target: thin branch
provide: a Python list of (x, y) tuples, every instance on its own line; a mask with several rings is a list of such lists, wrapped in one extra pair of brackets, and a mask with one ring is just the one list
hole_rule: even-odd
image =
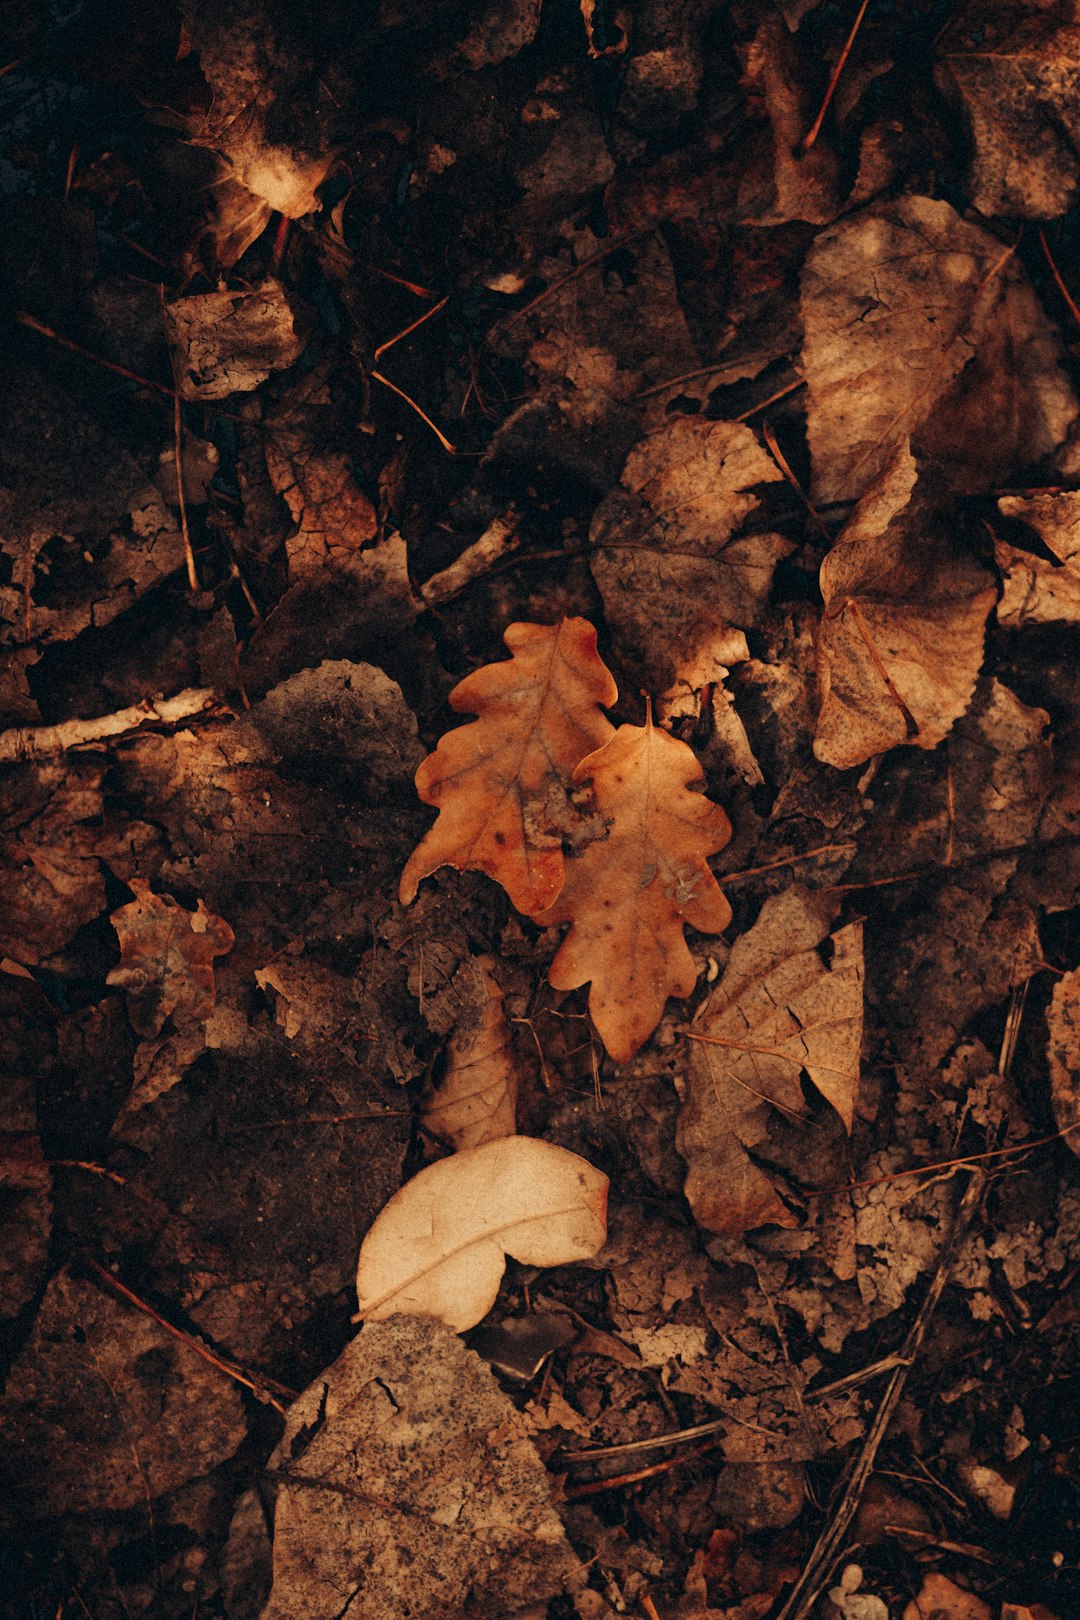
[(809, 151), (817, 141), (827, 112), (868, 6), (869, 0), (863, 0), (829, 81), (820, 109), (811, 127), (800, 144), (804, 152)]
[(112, 714), (88, 719), (73, 719), (50, 726), (19, 727), (0, 734), (0, 763), (49, 758), (151, 725), (174, 724), (194, 718), (220, 714), (222, 711), (213, 688), (189, 688), (171, 698), (148, 699)]

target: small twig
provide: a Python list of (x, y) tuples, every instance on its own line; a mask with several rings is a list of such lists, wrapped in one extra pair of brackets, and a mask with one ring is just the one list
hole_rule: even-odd
[(902, 1359), (890, 1376), (888, 1386), (849, 1476), (837, 1508), (822, 1531), (802, 1571), (775, 1620), (802, 1620), (810, 1613), (826, 1583), (845, 1540), (906, 1383), (908, 1373), (917, 1356), (941, 1294), (950, 1275), (954, 1258), (977, 1212), (985, 1183), (980, 1171), (973, 1171), (943, 1245), (937, 1269), (899, 1354)]
[(73, 719), (50, 726), (19, 727), (0, 734), (0, 763), (49, 758), (151, 725), (172, 724), (222, 712), (213, 688), (189, 688), (171, 698), (148, 699), (112, 714), (89, 719)]
[(383, 354), (412, 333), (442, 310), (449, 302), (448, 294), (441, 299), (406, 327), (381, 344), (375, 349), (373, 358), (377, 362)]
[(174, 448), (177, 490), (181, 530), (189, 589), (196, 594), (200, 588), (189, 529), (183, 474), (183, 435), (181, 397), (176, 389), (173, 401)]
[(869, 0), (863, 0), (829, 81), (824, 97), (817, 115), (810, 129), (800, 143), (803, 151), (809, 151), (817, 141), (824, 120), (868, 6)]
[(57, 1168), (77, 1169), (109, 1179), (118, 1185), (127, 1187), (127, 1179), (115, 1172), (91, 1162), (69, 1159), (47, 1160), (48, 1168), (52, 1169)]
[(404, 391), (378, 371), (373, 370), (369, 373), (373, 381), (377, 381), (399, 397), (420, 417), (437, 438), (447, 453), (453, 455), (457, 453), (456, 448), (414, 400)]
[(233, 1362), (217, 1355), (198, 1339), (174, 1325), (104, 1268), (87, 1257), (83, 1263), (99, 1278), (129, 1303), (155, 1321), (170, 1335), (226, 1375), (250, 1390), (283, 1415), (287, 1407), (275, 1397), (281, 1395), (289, 1402), (296, 1399), (296, 1392), (272, 1379), (249, 1374)]
[(914, 1166), (877, 1177), (827, 1186), (801, 1189), (806, 1197), (828, 1196), (881, 1185), (915, 1176), (947, 1172), (996, 1159), (1023, 1154), (1063, 1139), (1080, 1129), (1080, 1121), (1053, 1133), (1013, 1145), (920, 1166)]
[(825, 619), (842, 617), (845, 611), (850, 610), (858, 632), (865, 645), (874, 667), (884, 684), (891, 699), (899, 709), (904, 719), (908, 737), (915, 737), (919, 731), (918, 723), (896, 687), (883, 662), (857, 600), (853, 596), (844, 597), (835, 609), (831, 608), (824, 615)]
[(832, 535), (821, 519), (791, 468), (778, 443), (772, 430), (766, 420), (761, 423), (762, 434), (769, 449), (780, 470), (800, 500), (813, 524), (829, 545), (832, 541)]
[(718, 881), (725, 885), (760, 875), (787, 865), (809, 860), (820, 856), (858, 848), (857, 841), (852, 840), (844, 842), (820, 846), (797, 855), (781, 857), (754, 867), (730, 873), (718, 873)]
[(87, 360), (125, 379), (171, 400), (174, 396), (175, 390), (95, 354), (78, 343), (62, 336), (53, 329), (23, 310), (15, 310), (14, 317), (18, 323)]
[(732, 419), (740, 424), (764, 409), (806, 386), (804, 378), (799, 377), (762, 401), (756, 404)]
[(286, 1127), (291, 1129), (302, 1126), (325, 1125), (336, 1125), (353, 1122), (372, 1122), (385, 1119), (410, 1116), (411, 1110), (386, 1109), (329, 1115), (304, 1116), (255, 1122), (247, 1125), (237, 1125), (226, 1128), (222, 1134), (226, 1136)]
[(667, 1432), (639, 1440), (572, 1452), (560, 1453), (559, 1461), (580, 1467), (617, 1457), (636, 1455), (683, 1445), (718, 1433), (730, 1426), (727, 1417), (682, 1429)]
[(660, 1462), (635, 1471), (569, 1487), (564, 1494), (564, 1500), (575, 1501), (613, 1489), (623, 1488), (662, 1474), (682, 1465), (689, 1458), (706, 1453), (718, 1443), (718, 1437), (705, 1444), (698, 1446), (689, 1451), (674, 1455)]
[(619, 249), (651, 234), (658, 228), (656, 223), (638, 230), (611, 238), (606, 245), (545, 288), (520, 309), (510, 312), (495, 323), (488, 337), (501, 332), (528, 315), (563, 288), (587, 272)]
[(1044, 233), (1041, 226), (1038, 231), (1038, 237), (1053, 278), (1066, 305), (1076, 324), (1080, 327), (1080, 309), (1065, 285), (1051, 252)]
[(438, 572), (416, 589), (425, 609), (437, 609), (459, 594), (478, 578), (488, 573), (520, 546), (519, 515), (512, 508), (505, 515), (495, 518), (481, 536), (474, 542), (448, 567)]

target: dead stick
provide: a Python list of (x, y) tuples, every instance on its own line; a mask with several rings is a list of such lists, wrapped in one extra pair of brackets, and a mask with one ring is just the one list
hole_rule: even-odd
[(494, 519), (481, 536), (467, 548), (452, 564), (434, 575), (417, 589), (425, 609), (436, 609), (458, 595), (476, 579), (491, 571), (494, 565), (516, 549), (520, 543), (518, 514), (512, 510), (505, 515)]
[(215, 691), (211, 688), (189, 688), (171, 698), (148, 699), (112, 714), (89, 719), (74, 719), (50, 726), (14, 728), (0, 735), (0, 763), (50, 758), (139, 728), (145, 724), (172, 724), (201, 715), (215, 704)]
[(972, 1176), (957, 1209), (934, 1276), (915, 1321), (899, 1353), (902, 1359), (891, 1375), (886, 1391), (849, 1477), (839, 1505), (819, 1537), (802, 1572), (775, 1620), (805, 1620), (826, 1585), (855, 1515), (906, 1382), (952, 1268), (954, 1258), (975, 1217), (984, 1187), (983, 1173), (975, 1171)]

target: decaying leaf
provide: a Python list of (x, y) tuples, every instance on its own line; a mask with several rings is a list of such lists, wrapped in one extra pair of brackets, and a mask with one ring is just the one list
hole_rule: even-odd
[(154, 894), (148, 881), (134, 877), (129, 884), (137, 898), (111, 915), (121, 946), (121, 963), (109, 971), (107, 983), (125, 989), (132, 1025), (144, 1038), (158, 1034), (169, 1016), (195, 1021), (207, 1018), (216, 1000), (213, 960), (233, 949), (234, 933), (226, 921), (210, 912), (200, 898), (194, 913), (185, 910), (172, 896)]
[(561, 833), (568, 824), (567, 784), (580, 760), (604, 743), (614, 730), (600, 710), (616, 701), (617, 686), (596, 650), (596, 631), (586, 620), (571, 617), (554, 626), (512, 624), (503, 636), (513, 658), (472, 672), (451, 691), (449, 702), (457, 712), (477, 712), (479, 720), (446, 734), (416, 772), (417, 790), (423, 802), (439, 806), (439, 818), (411, 856), (401, 877), (400, 899), (406, 905), (414, 898), (420, 880), (442, 865), (485, 872), (503, 885), (517, 909), (529, 915), (542, 909), (558, 896), (565, 875)]
[(1010, 248), (942, 201), (911, 195), (870, 206), (820, 233), (809, 253), (803, 275), (802, 304), (805, 334), (801, 368), (809, 389), (807, 429), (814, 470), (813, 496), (820, 503), (858, 499), (874, 485), (896, 444), (908, 435), (914, 449), (941, 461), (957, 491), (979, 490), (1051, 455), (1066, 438), (1079, 409), (1075, 393), (1061, 366), (1061, 343)]
[(477, 1324), (495, 1302), (507, 1255), (529, 1265), (561, 1265), (591, 1257), (604, 1244), (608, 1178), (575, 1153), (539, 1139), (511, 1136), (461, 1151), (420, 1171), (391, 1198), (369, 1231), (361, 1247), (357, 1276), (358, 1316), (375, 1322), (400, 1312), (438, 1317), (460, 1333)]
[(273, 371), (284, 369), (297, 360), (305, 345), (296, 330), (296, 313), (280, 283), (270, 277), (255, 291), (218, 291), (185, 297), (165, 306), (166, 331), (175, 354), (176, 386), (182, 398), (189, 400), (218, 400), (235, 393), (255, 390)]
[(894, 448), (877, 482), (864, 496), (821, 566), (820, 579), (824, 605), (819, 644), (822, 702), (813, 749), (818, 758), (841, 769), (857, 765), (874, 754), (907, 741), (925, 749), (935, 748), (969, 704), (982, 662), (985, 621), (997, 595), (988, 575), (958, 544), (919, 487), (917, 465), (905, 443)]
[(1074, 0), (1059, 4), (1016, 4), (1016, 0), (968, 0), (949, 23), (941, 39), (936, 79), (944, 92), (960, 98), (970, 124), (973, 153), (967, 199), (981, 214), (1037, 219), (1054, 218), (1066, 212), (1076, 198), (1080, 179), (1077, 145), (1080, 140), (1080, 11)]
[(479, 1357), (438, 1322), (400, 1316), (389, 1322), (369, 1323), (287, 1411), (284, 1434), (268, 1465), (276, 1486), (273, 1547), (273, 1589), (260, 1620), (332, 1620), (346, 1613), (363, 1620), (399, 1620), (406, 1614), (429, 1620), (460, 1620), (465, 1593), (470, 1620), (502, 1620), (563, 1591), (578, 1563), (553, 1504), (549, 1479), (529, 1436), (529, 1427)]
[(975, 1594), (959, 1586), (938, 1571), (925, 1575), (918, 1596), (907, 1604), (903, 1612), (903, 1620), (926, 1620), (930, 1616), (935, 1620), (991, 1620), (991, 1607)]
[(995, 559), (1003, 574), (1003, 588), (997, 611), (998, 624), (1010, 629), (1029, 624), (1077, 622), (1080, 618), (1080, 491), (1042, 492), (1031, 496), (1004, 496), (997, 501), (1000, 512), (1008, 518), (1021, 520), (1032, 527), (1052, 555), (1053, 560), (1018, 548), (995, 536)]
[(342, 562), (376, 535), (378, 526), (373, 503), (357, 484), (350, 454), (340, 446), (324, 373), (315, 370), (300, 381), (268, 416), (265, 450), (268, 471), (275, 490), (285, 499), (298, 530), (286, 541), (290, 582), (317, 574), (326, 562)]
[(769, 9), (762, 16), (753, 39), (742, 48), (743, 82), (752, 109), (768, 124), (768, 137), (763, 141), (757, 127), (748, 142), (748, 161), (739, 181), (738, 209), (740, 222), (762, 226), (776, 225), (795, 220), (824, 223), (835, 217), (839, 204), (839, 161), (827, 142), (821, 140), (805, 150), (800, 142), (813, 120), (813, 107), (803, 61), (794, 36), (778, 13)]
[(672, 417), (631, 451), (621, 475), (621, 488), (608, 495), (595, 513), (590, 534), (592, 572), (603, 597), (608, 621), (627, 661), (640, 665), (651, 688), (661, 692), (683, 678), (696, 688), (723, 677), (716, 672), (748, 656), (744, 632), (755, 622), (769, 592), (776, 563), (793, 549), (791, 542), (774, 533), (741, 533), (761, 504), (753, 489), (783, 479), (779, 469), (746, 425), (694, 417)]
[(1053, 1108), (1059, 1129), (1069, 1133), (1065, 1140), (1074, 1153), (1080, 1155), (1080, 968), (1063, 975), (1055, 984), (1047, 1014), (1048, 1036), (1048, 1057)]
[(495, 975), (495, 959), (486, 955), (476, 959), (484, 1000), (477, 1019), (458, 1025), (449, 1042), (445, 1075), (421, 1113), (421, 1126), (435, 1138), (459, 1150), (515, 1134), (518, 1073), (511, 1045), (510, 1030), (503, 1007), (503, 992)]
[(794, 1220), (758, 1159), (768, 1156), (768, 1127), (774, 1108), (796, 1122), (806, 1116), (801, 1084), (804, 1073), (832, 1106), (847, 1129), (851, 1128), (857, 1091), (863, 1011), (863, 964), (861, 924), (850, 924), (830, 934), (836, 908), (829, 898), (793, 887), (767, 900), (754, 926), (735, 942), (723, 977), (693, 1022), (688, 1061), (689, 1092), (678, 1123), (677, 1147), (689, 1166), (684, 1190), (698, 1224), (713, 1232), (736, 1234), (769, 1222), (788, 1227)]
[[(145, 1513), (147, 1498), (157, 1498), (214, 1468), (234, 1454), (247, 1432), (239, 1387), (147, 1315), (63, 1271), (49, 1282), (30, 1335), (10, 1373), (0, 1410), (0, 1459), (23, 1507), (45, 1515), (133, 1509)], [(85, 1447), (94, 1445), (95, 1467), (86, 1468)]]
[(731, 920), (731, 909), (706, 863), (706, 857), (725, 846), (732, 830), (725, 811), (688, 787), (703, 774), (694, 754), (685, 744), (653, 726), (650, 716), (644, 727), (622, 725), (605, 746), (582, 761), (575, 773), (576, 782), (591, 783), (592, 804), (608, 825), (607, 837), (593, 842), (566, 865), (566, 885), (553, 905), (535, 918), (543, 926), (567, 922), (572, 925), (550, 968), (549, 980), (556, 989), (570, 989), (591, 981), (589, 1011), (608, 1052), (619, 1062), (629, 1061), (660, 1022), (668, 995), (688, 996), (698, 975), (683, 932), (686, 923), (708, 934), (722, 931)]
[(100, 760), (82, 759), (69, 762), (18, 765), (7, 780), (7, 807), (0, 824), (0, 869), (11, 892), (0, 911), (0, 953), (28, 966), (45, 961), (71, 938), (78, 928), (100, 914), (105, 909), (105, 882), (98, 853), (100, 834), (97, 823), (102, 811), (101, 780), (104, 768)]

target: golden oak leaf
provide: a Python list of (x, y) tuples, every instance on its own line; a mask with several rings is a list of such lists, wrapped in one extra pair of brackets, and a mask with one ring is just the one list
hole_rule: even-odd
[(591, 980), (589, 1010), (606, 1049), (616, 1061), (628, 1061), (646, 1041), (661, 1018), (667, 996), (688, 996), (698, 975), (682, 930), (686, 923), (704, 932), (720, 932), (731, 921), (731, 909), (706, 863), (706, 857), (726, 846), (732, 832), (725, 810), (687, 787), (703, 775), (697, 759), (685, 744), (653, 726), (649, 716), (644, 727), (623, 724), (605, 746), (582, 761), (574, 773), (577, 783), (591, 782), (594, 810), (608, 822), (608, 837), (592, 842), (566, 866), (566, 884), (555, 903), (535, 919), (543, 926), (570, 921), (572, 925), (550, 968), (549, 981), (557, 989), (571, 989)]
[(511, 1046), (510, 1031), (503, 1005), (503, 992), (494, 973), (494, 958), (486, 954), (475, 959), (483, 998), (476, 1017), (460, 1021), (450, 1039), (445, 1076), (422, 1110), (421, 1123), (425, 1130), (458, 1150), (515, 1134), (518, 1075)]
[(232, 950), (235, 935), (226, 921), (210, 912), (200, 899), (194, 913), (188, 912), (171, 896), (154, 894), (146, 880), (133, 877), (129, 883), (137, 898), (111, 915), (121, 945), (121, 963), (109, 972), (106, 982), (126, 989), (132, 1026), (144, 1037), (156, 1036), (169, 1016), (179, 1014), (187, 1020), (203, 1020), (211, 1013), (216, 999), (213, 959)]
[(582, 618), (568, 618), (553, 626), (513, 623), (503, 636), (513, 658), (475, 670), (452, 690), (449, 702), (457, 712), (474, 712), (480, 719), (449, 732), (420, 766), (414, 779), (422, 801), (439, 807), (439, 818), (409, 859), (399, 884), (402, 904), (411, 903), (421, 879), (443, 865), (485, 872), (503, 885), (517, 909), (529, 915), (549, 905), (561, 891), (564, 876), (563, 833), (576, 813), (567, 792), (576, 765), (610, 738), (614, 729), (600, 711), (617, 699), (616, 683), (597, 653), (595, 628)]

